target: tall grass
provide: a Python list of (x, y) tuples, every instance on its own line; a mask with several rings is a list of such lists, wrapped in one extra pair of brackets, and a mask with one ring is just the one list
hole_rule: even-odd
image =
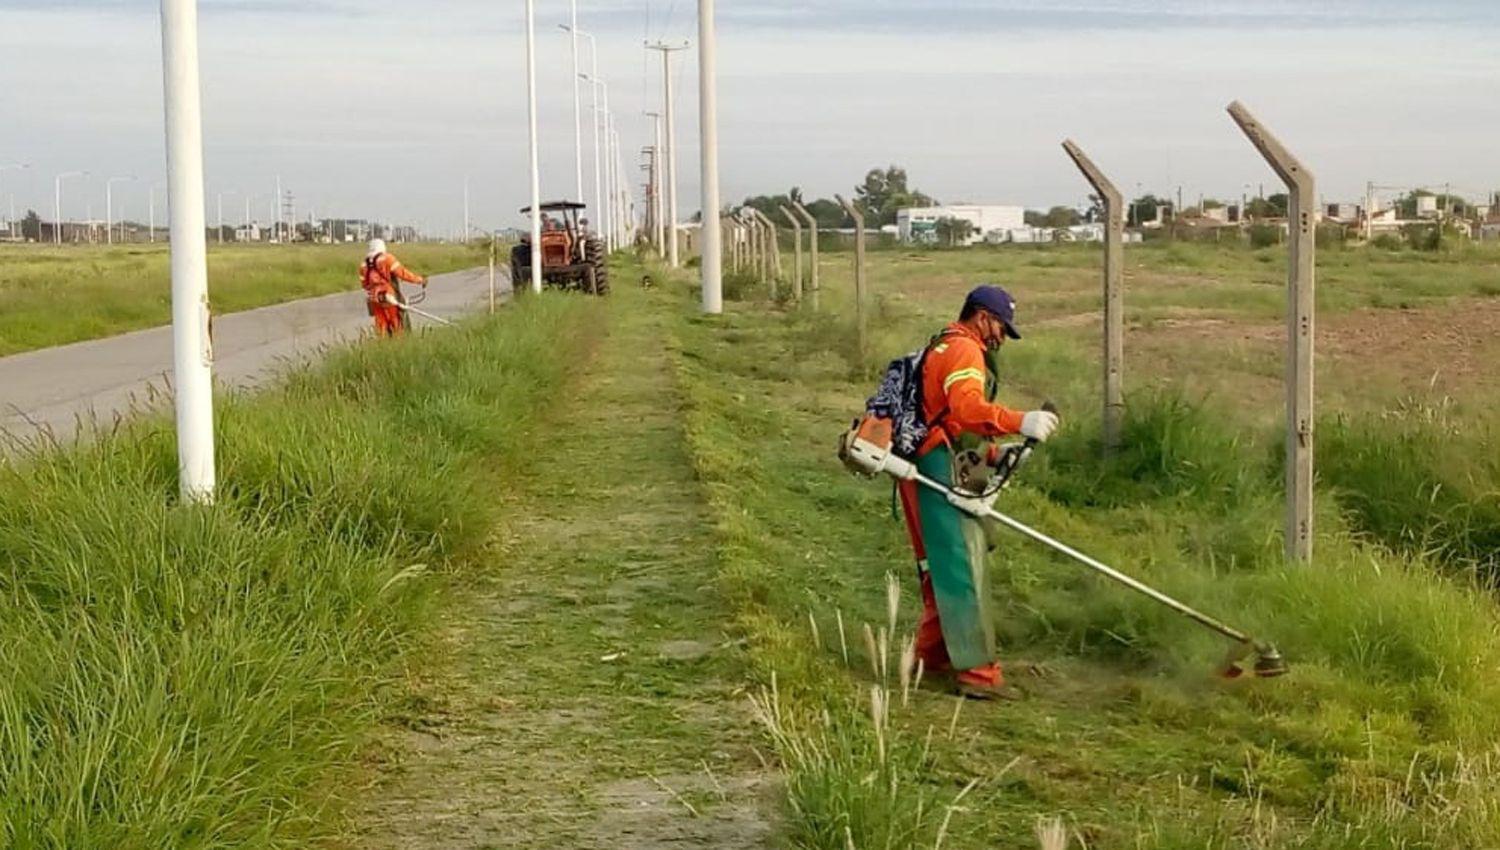
[(1397, 408), (1376, 416), (1336, 418), (1324, 424), (1320, 434), (1320, 479), (1332, 485), (1353, 526), (1387, 546), (1479, 573), (1488, 584), (1500, 583), (1500, 441), (1496, 435), (1497, 421), (1489, 411), (1457, 416), (1451, 399), (1405, 399)]
[[(1089, 847), (1444, 847), (1450, 830), (1466, 846), (1500, 846), (1500, 824), (1483, 789), (1500, 731), (1500, 611), (1484, 589), (1438, 569), (1429, 555), (1377, 546), (1329, 488), (1319, 491), (1315, 563), (1288, 564), (1281, 553), (1280, 443), (1276, 434), (1248, 431), (1213, 407), (1162, 392), (1130, 398), (1125, 450), (1103, 461), (1093, 417), (1073, 416), (1000, 502), (1006, 512), (1251, 633), (1275, 641), (1292, 665), (1288, 678), (1226, 684), (1214, 679), (1226, 643), (1179, 615), (1013, 535), (999, 534), (991, 567), (1002, 659), (1023, 682), (1026, 658), (1058, 672), (1024, 702), (965, 710), (954, 741), (936, 734), (930, 757), (896, 761), (896, 786), (914, 799), (949, 801), (971, 781), (980, 780), (947, 830), (944, 847), (1026, 846), (1039, 816), (1086, 823)], [(799, 847), (883, 846), (892, 833), (931, 847), (936, 825), (896, 800), (863, 695), (871, 679), (853, 624), (884, 619), (880, 574), (911, 559), (886, 483), (852, 480), (831, 457), (834, 436), (869, 392), (869, 380), (849, 358), (846, 321), (760, 311), (748, 304), (714, 324), (688, 323), (679, 361), (690, 450), (713, 501), (721, 573), (760, 682), (776, 681), (785, 724), (767, 724), (787, 775), (789, 829)], [(952, 716), (952, 702), (922, 693), (882, 731), (888, 760)], [(1005, 355), (1020, 380), (1055, 379), (1079, 410), (1067, 373), (1080, 367), (1065, 348), (1044, 343)], [(1319, 448), (1326, 469), (1348, 444), (1329, 434)], [(892, 314), (914, 345), (927, 325)], [(848, 643), (829, 647), (838, 621), (850, 627)], [(808, 607), (820, 613), (820, 637), (809, 638)], [(1001, 781), (998, 774), (1017, 757), (1022, 763)]]
[(258, 397), (227, 400), (218, 407), (221, 491), (214, 507), (175, 506), (175, 445), (165, 422), (149, 421), (67, 451), (47, 451), (0, 470), (0, 670), (0, 846), (15, 848), (301, 846), (329, 829), (329, 812), (337, 803), (328, 771), (348, 761), (380, 704), (377, 698), (404, 643), (423, 628), (434, 585), (428, 574), (469, 564), (483, 549), (491, 512), (487, 497), (505, 463), (530, 445), (533, 416), (570, 367), (549, 351), (587, 301), (541, 298), (455, 331), (356, 347)]

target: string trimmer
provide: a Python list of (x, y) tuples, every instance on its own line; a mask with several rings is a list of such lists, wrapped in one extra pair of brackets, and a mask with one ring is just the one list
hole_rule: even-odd
[(452, 321), (417, 308), (413, 302), (418, 303), (425, 298), (425, 288), (421, 298), (402, 303), (394, 294), (386, 293), (385, 298), (388, 303), (398, 307), (403, 311), (420, 316), (447, 326), (454, 325)]
[(891, 420), (867, 414), (841, 440), (840, 457), (851, 470), (868, 476), (884, 473), (901, 480), (909, 480), (942, 494), (952, 506), (974, 518), (993, 520), (1084, 565), (1105, 576), (1165, 606), (1234, 642), (1220, 673), (1234, 679), (1246, 672), (1245, 661), (1254, 659), (1249, 671), (1259, 677), (1276, 677), (1289, 670), (1282, 656), (1272, 644), (1255, 638), (1197, 610), (1085, 554), (994, 509), (993, 501), (1030, 457), (1037, 441), (1033, 439), (1007, 446), (991, 469), (976, 475), (979, 464), (977, 455), (958, 458), (957, 487), (950, 486), (920, 473), (915, 463), (894, 452)]

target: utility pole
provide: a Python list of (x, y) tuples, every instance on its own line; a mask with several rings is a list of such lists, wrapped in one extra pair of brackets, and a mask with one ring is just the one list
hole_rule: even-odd
[(170, 218), (174, 381), (180, 493), (184, 503), (211, 503), (216, 489), (212, 397), (212, 344), (209, 329), (210, 314), (207, 281), (201, 106), (198, 53), (196, 0), (162, 0), (161, 7)]
[(1285, 549), (1288, 560), (1311, 563), (1313, 538), (1314, 432), (1315, 207), (1315, 177), (1294, 155), (1237, 100), (1227, 107), (1231, 116), (1289, 189), (1288, 212), (1290, 228), (1288, 286), (1288, 344), (1286, 378), (1287, 400)]
[(708, 314), (722, 314), (722, 273), (716, 91), (716, 37), (714, 15), (714, 0), (698, 0), (698, 6), (701, 179), (701, 227), (702, 233), (701, 264), (702, 311)]
[(652, 118), (655, 137), (652, 178), (652, 195), (654, 199), (654, 210), (652, 223), (654, 240), (659, 256), (666, 258), (665, 226), (664, 228), (662, 202), (664, 179), (661, 166), (663, 143), (662, 113), (647, 111), (645, 115)]
[(525, 0), (526, 50), (526, 67), (528, 102), (528, 109), (531, 233), (531, 283), (534, 294), (542, 292), (541, 269), (541, 225), (539, 163), (537, 120), (537, 101), (534, 20), (534, 0)]
[(470, 208), (469, 179), (466, 175), (463, 181), (463, 219), (464, 225), (462, 241), (467, 244), (470, 236)]
[(671, 268), (679, 268), (678, 235), (678, 214), (676, 180), (676, 158), (675, 115), (672, 80), (671, 57), (673, 52), (687, 49), (688, 43), (674, 44), (659, 42), (647, 45), (648, 49), (660, 51), (663, 63), (663, 90), (665, 125), (665, 145), (664, 150), (666, 185), (667, 229), (667, 260)]
[(1372, 242), (1373, 238), (1374, 194), (1374, 185), (1373, 181), (1368, 181), (1366, 189), (1365, 204), (1364, 236), (1367, 247)]

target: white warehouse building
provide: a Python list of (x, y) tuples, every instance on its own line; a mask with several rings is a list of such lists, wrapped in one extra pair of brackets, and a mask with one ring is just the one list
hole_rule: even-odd
[(974, 231), (964, 243), (970, 245), (984, 240), (986, 235), (994, 231), (1004, 231), (1025, 227), (1024, 208), (1019, 205), (954, 205), (900, 209), (897, 213), (897, 225), (898, 239), (903, 242), (935, 242), (937, 238), (935, 231), (937, 221), (944, 218), (968, 220), (974, 227)]

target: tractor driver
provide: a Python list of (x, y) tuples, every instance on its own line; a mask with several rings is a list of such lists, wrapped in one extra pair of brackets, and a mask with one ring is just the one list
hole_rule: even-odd
[(374, 321), (376, 333), (380, 336), (394, 336), (404, 332), (406, 324), (402, 309), (395, 303), (399, 298), (398, 280), (426, 286), (428, 280), (406, 268), (394, 255), (388, 252), (384, 240), (376, 238), (369, 242), (367, 255), (361, 266), (361, 284), (367, 295), (367, 308)]
[[(961, 694), (978, 699), (1010, 698), (996, 654), (985, 585), (985, 556), (988, 548), (982, 524), (948, 503), (943, 495), (905, 479), (899, 482), (899, 493), (917, 562), (924, 608), (915, 639), (915, 649), (926, 671), (952, 674)], [(953, 464), (955, 453), (1000, 436), (1018, 434), (1044, 442), (1058, 426), (1058, 416), (1048, 410), (1016, 411), (997, 404), (994, 358), (1007, 339), (1021, 339), (1014, 325), (1015, 303), (1002, 288), (983, 284), (968, 293), (957, 321), (948, 325), (928, 349), (920, 374), (923, 418), (932, 430), (917, 451), (917, 467), (928, 477), (950, 485), (954, 481)]]

